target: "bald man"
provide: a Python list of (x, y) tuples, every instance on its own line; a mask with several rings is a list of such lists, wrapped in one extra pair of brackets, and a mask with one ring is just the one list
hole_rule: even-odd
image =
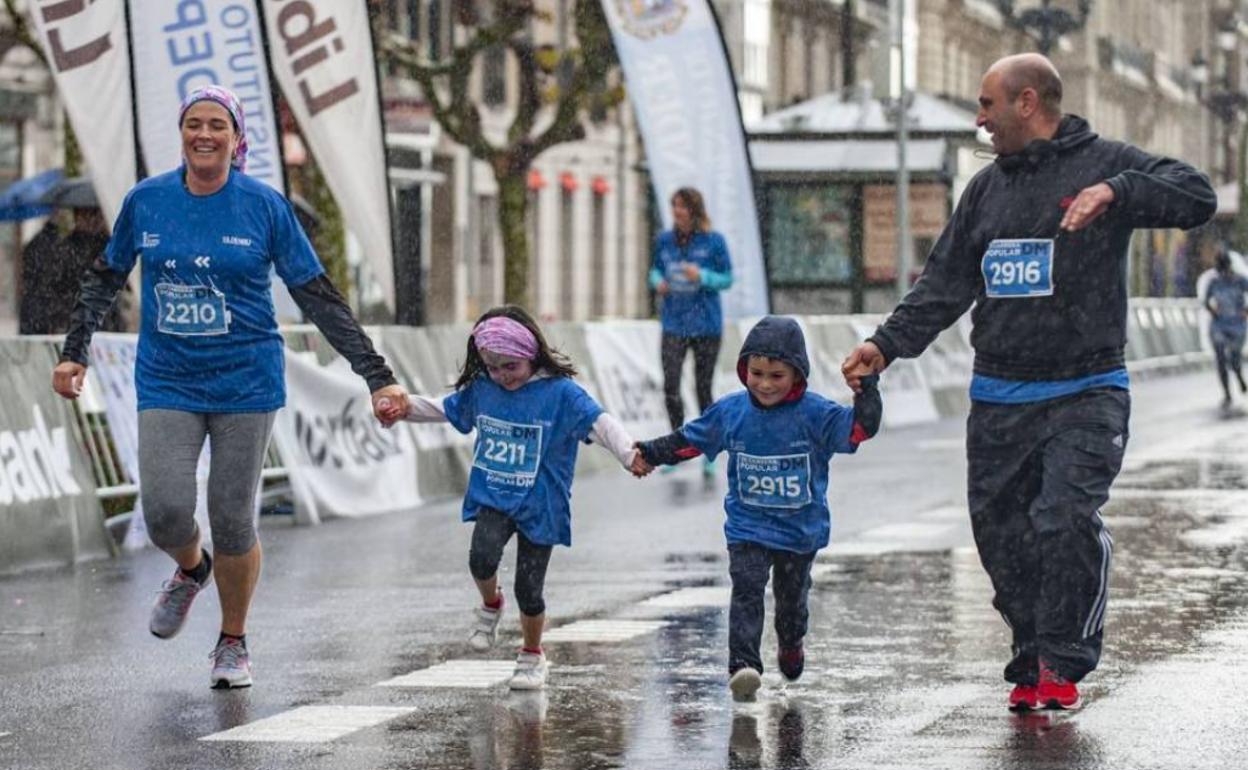
[(894, 359), (917, 356), (972, 305), (974, 363), (967, 434), (968, 498), (976, 544), (995, 591), (994, 604), (1013, 631), (1012, 657), (1005, 669), (1011, 710), (1079, 707), (1078, 683), (1097, 666), (1101, 653), (1112, 542), (1099, 513), (1121, 464), (1128, 435), (1129, 385), (1125, 362), (1128, 246), (1134, 228), (1197, 227), (1213, 216), (1217, 200), (1207, 178), (1186, 164), (1097, 136), (1082, 117), (1062, 113), (1062, 80), (1050, 60), (1034, 53), (1001, 58), (988, 69), (981, 82), (977, 124), (990, 132), (997, 159), (972, 179), (925, 265), (922, 276), (884, 323), (843, 362), (843, 374), (856, 391), (861, 376), (881, 371)]

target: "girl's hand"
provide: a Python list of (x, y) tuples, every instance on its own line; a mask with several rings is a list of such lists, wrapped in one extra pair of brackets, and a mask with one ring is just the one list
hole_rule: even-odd
[(394, 384), (379, 389), (371, 394), (374, 415), (384, 427), (389, 428), (406, 416), (408, 409), (408, 394), (401, 386)]

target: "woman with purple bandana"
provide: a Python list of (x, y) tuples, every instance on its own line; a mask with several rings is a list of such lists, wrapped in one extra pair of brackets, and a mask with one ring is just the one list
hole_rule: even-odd
[(475, 521), (468, 564), (483, 603), (474, 609), (474, 626), (468, 642), (475, 651), (488, 651), (496, 642), (505, 599), (496, 574), (507, 542), (515, 534), (518, 542), (514, 592), (519, 608), (523, 642), (510, 683), (512, 689), (542, 689), (549, 668), (541, 646), (545, 617), (543, 587), (553, 545), (571, 545), (570, 493), (579, 443), (588, 439), (609, 449), (626, 469), (641, 477), (646, 471), (626, 430), (571, 378), (577, 373), (568, 359), (548, 346), (536, 322), (521, 308), (509, 305), (491, 309), (480, 318), (468, 339), (465, 363), (451, 395), (436, 399), (412, 395), (407, 420), (414, 422), (448, 422), (461, 433), (477, 432), (472, 466), (462, 511), (463, 521)]
[[(142, 261), (143, 303), (135, 371), (138, 398), (140, 497), (151, 541), (178, 562), (174, 576), (163, 585), (150, 617), (150, 633), (165, 640), (180, 632), (195, 597), (215, 575), (223, 614), (210, 679), (213, 688), (247, 687), (253, 683), (244, 627), (263, 559), (254, 516), (255, 497), (275, 412), (285, 404), (283, 345), (273, 307), (270, 276), (275, 268), (303, 312), (369, 386), (375, 416), (388, 426), (407, 413), (407, 397), (323, 270), (285, 197), (244, 173), (247, 148), (244, 114), (238, 98), (226, 88), (208, 86), (189, 93), (179, 112), (183, 162), (177, 169), (143, 180), (128, 193), (105, 252), (85, 274), (61, 358), (53, 373), (53, 389), (67, 399), (77, 398), (87, 369), (90, 339), (135, 265)], [(206, 438), (212, 450), (207, 499), (213, 549), (204, 549), (195, 519), (197, 463)]]

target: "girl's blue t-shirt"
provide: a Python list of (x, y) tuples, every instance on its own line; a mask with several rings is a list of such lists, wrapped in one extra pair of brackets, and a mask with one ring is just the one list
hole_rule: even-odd
[(725, 536), (729, 544), (750, 543), (797, 553), (811, 553), (829, 544), (830, 514), (827, 503), (828, 467), (834, 453), (855, 453), (856, 445), (851, 442), (854, 420), (853, 410), (809, 391), (797, 401), (763, 409), (753, 403), (747, 391), (739, 391), (722, 398), (697, 419), (679, 429), (692, 445), (712, 459), (723, 450), (728, 452)]
[(136, 362), (138, 410), (157, 408), (196, 412), (268, 412), (285, 404), (284, 359), (272, 298), (270, 274), (273, 268), (288, 286), (301, 286), (324, 272), (287, 199), (264, 184), (232, 169), (226, 185), (212, 195), (196, 196), (185, 188), (182, 168), (143, 180), (127, 195), (105, 252), (109, 268), (127, 274), (142, 260), (142, 314)]
[(720, 292), (690, 281), (684, 276), (683, 263), (694, 263), (701, 269), (721, 273), (731, 272), (731, 263), (725, 239), (718, 232), (694, 232), (685, 248), (678, 245), (674, 231), (668, 230), (658, 235), (653, 250), (652, 269), (661, 272), (670, 289), (661, 301), (660, 316), (662, 332), (679, 337), (717, 337), (723, 334), (723, 319)]
[(571, 512), (569, 504), (575, 464), (580, 442), (587, 438), (603, 409), (580, 385), (566, 377), (542, 377), (533, 379), (514, 391), (507, 391), (483, 375), (444, 399), (443, 408), (449, 423), (462, 434), (477, 430), (471, 472), (462, 512), (463, 521), (473, 521), (481, 508), (495, 509), (511, 517), (525, 537), (538, 545), (571, 545)]

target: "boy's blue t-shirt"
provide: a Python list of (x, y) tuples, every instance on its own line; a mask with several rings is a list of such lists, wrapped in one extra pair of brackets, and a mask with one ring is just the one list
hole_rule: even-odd
[(479, 508), (493, 508), (511, 517), (525, 537), (538, 545), (571, 545), (571, 513), (569, 501), (579, 443), (587, 438), (603, 409), (582, 387), (568, 377), (535, 377), (515, 391), (507, 391), (483, 375), (445, 399), (442, 406), (450, 424), (463, 434), (477, 430), (471, 472), (462, 512), (463, 521), (474, 521)]
[(183, 183), (183, 168), (143, 180), (126, 196), (104, 256), (113, 271), (128, 273), (142, 259), (142, 315), (136, 361), (138, 410), (157, 408), (196, 412), (268, 412), (285, 404), (284, 359), (271, 293), (271, 269), (292, 287), (304, 284), (324, 272), (288, 201), (266, 185), (232, 169), (227, 183), (213, 195), (192, 195)]
[(661, 272), (669, 287), (668, 293), (662, 298), (660, 316), (662, 331), (668, 334), (683, 337), (721, 336), (723, 332), (722, 307), (719, 292), (688, 280), (684, 275), (683, 263), (697, 264), (700, 269), (723, 273), (732, 271), (726, 240), (717, 232), (694, 232), (685, 248), (678, 245), (674, 232), (669, 230), (658, 235), (653, 250), (652, 269)]
[(827, 504), (828, 468), (833, 453), (854, 453), (857, 446), (851, 443), (854, 419), (853, 409), (808, 392), (798, 401), (764, 409), (754, 405), (747, 391), (738, 391), (719, 400), (700, 417), (679, 429), (688, 441), (711, 460), (721, 451), (729, 452), (725, 533), (728, 543), (753, 543), (774, 549), (811, 554), (829, 543), (830, 515)]

